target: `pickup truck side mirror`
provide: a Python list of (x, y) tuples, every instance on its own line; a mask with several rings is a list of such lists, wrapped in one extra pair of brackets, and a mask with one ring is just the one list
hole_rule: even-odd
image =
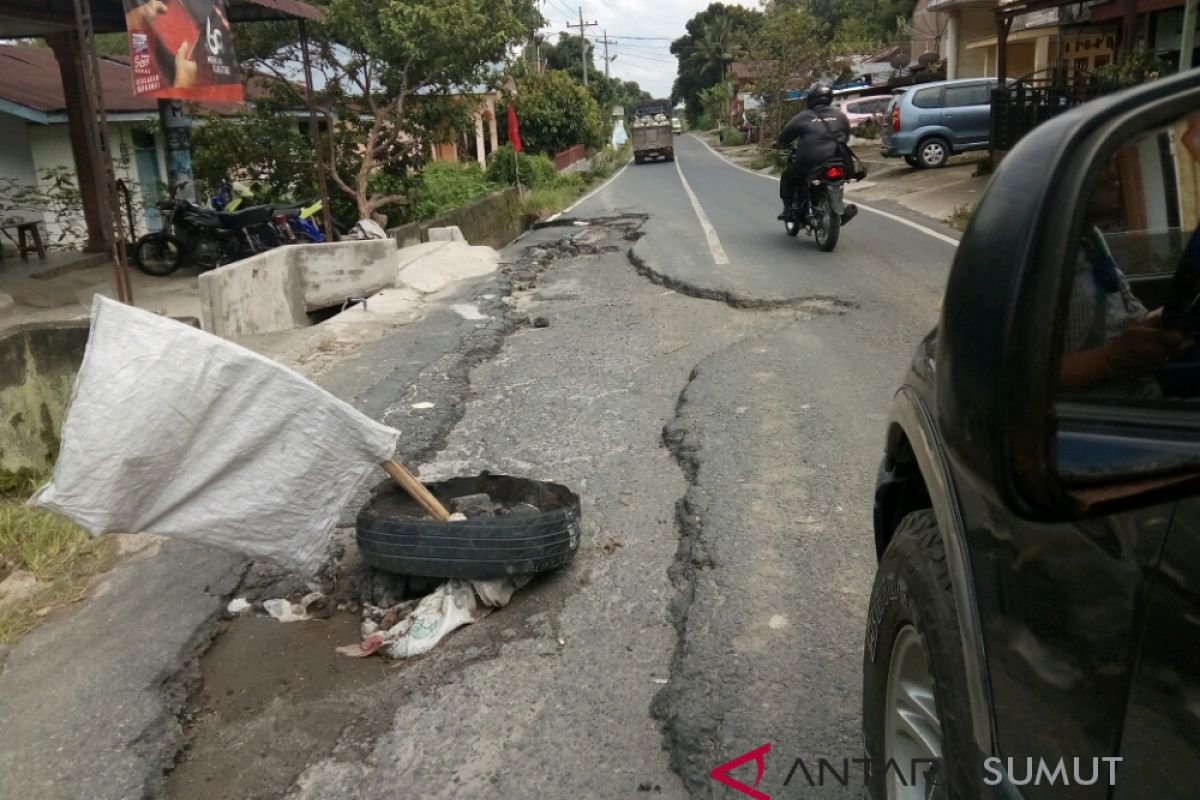
[[(1180, 292), (1188, 283), (1188, 246), (1200, 221), (1200, 71), (1192, 71), (1101, 98), (1062, 114), (1031, 132), (1005, 157), (989, 185), (962, 240), (947, 285), (936, 355), (937, 418), (949, 455), (984, 492), (1019, 516), (1048, 523), (1200, 493), (1200, 357), (1196, 357), (1196, 394), (1171, 396), (1160, 373), (1131, 362), (1147, 392), (1124, 394), (1095, 381), (1076, 394), (1070, 376), (1084, 345), (1102, 346), (1121, 334), (1117, 323), (1132, 281), (1143, 279), (1123, 261), (1145, 252), (1145, 262), (1160, 265), (1162, 293)], [(1111, 174), (1119, 215), (1098, 218), (1095, 204)], [(1200, 236), (1196, 237), (1194, 297), (1176, 297), (1165, 305), (1200, 304)], [(1142, 310), (1136, 325), (1161, 326), (1164, 322)], [(1195, 336), (1197, 326), (1179, 329), (1179, 340)], [(1079, 289), (1093, 277), (1109, 287)], [(1116, 359), (1091, 359), (1109, 369)]]

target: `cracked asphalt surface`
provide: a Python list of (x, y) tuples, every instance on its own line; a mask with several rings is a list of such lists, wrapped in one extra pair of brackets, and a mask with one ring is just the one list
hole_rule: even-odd
[[(179, 736), (163, 739), (161, 760), (145, 752), (123, 781), (90, 780), (85, 795), (64, 790), (38, 796), (132, 796), (186, 798), (364, 800), (403, 797), (740, 798), (708, 777), (712, 768), (765, 743), (773, 744), (760, 788), (772, 797), (858, 797), (855, 789), (783, 786), (793, 760), (858, 756), (861, 643), (874, 557), (871, 530), (871, 494), (890, 397), (918, 341), (932, 325), (954, 249), (946, 241), (866, 210), (846, 230), (836, 252), (823, 255), (807, 238), (789, 239), (776, 221), (778, 184), (726, 164), (692, 137), (680, 138), (677, 162), (631, 166), (574, 210), (561, 223), (535, 231), (503, 252), (504, 274), (468, 289), (445, 307), (373, 344), (320, 379), (323, 386), (402, 431), (401, 454), (430, 479), (488, 471), (566, 482), (583, 497), (584, 536), (576, 561), (519, 591), (510, 606), (454, 634), (429, 655), (400, 664), (337, 658), (331, 650), (356, 636), (352, 615), (292, 627), (248, 616), (225, 627), (187, 681), (166, 680), (171, 698), (192, 689)], [(731, 262), (718, 267), (680, 179), (693, 188)], [(589, 244), (576, 256), (556, 246), (571, 236)], [(273, 579), (252, 573), (238, 593)], [(753, 784), (753, 764), (733, 774)], [(544, 329), (524, 324), (537, 316), (550, 321)], [(163, 780), (159, 763), (176, 765)]]
[[(495, 357), (474, 368), (466, 412), (424, 474), (435, 478), (487, 470), (565, 481), (584, 497), (585, 536), (576, 562), (519, 594), (511, 606), (446, 643), (446, 653), (490, 646), (489, 655), (462, 667), (433, 691), (412, 692), (396, 707), (390, 729), (365, 750), (311, 764), (289, 795), (299, 799), (410, 796), (506, 798), (534, 793), (555, 797), (736, 797), (707, 776), (713, 767), (768, 741), (774, 745), (761, 786), (774, 796), (800, 796), (801, 786), (783, 786), (793, 758), (852, 758), (858, 755), (861, 639), (874, 558), (870, 522), (871, 494), (889, 398), (916, 343), (933, 323), (953, 248), (932, 236), (866, 212), (848, 229), (837, 253), (821, 254), (810, 242), (787, 239), (775, 221), (775, 184), (737, 170), (685, 137), (679, 160), (733, 263), (717, 268), (672, 164), (633, 166), (571, 213), (579, 220), (610, 219), (606, 247), (633, 239), (619, 251), (555, 261), (520, 298), (517, 314), (548, 317), (549, 329), (518, 329)], [(506, 260), (582, 230), (570, 223), (536, 232), (506, 254)], [(445, 655), (397, 668), (396, 686), (416, 672), (428, 681)], [(822, 797), (857, 795), (837, 786), (817, 790)], [(751, 765), (737, 774), (754, 783)], [(645, 213), (644, 221), (613, 216)]]

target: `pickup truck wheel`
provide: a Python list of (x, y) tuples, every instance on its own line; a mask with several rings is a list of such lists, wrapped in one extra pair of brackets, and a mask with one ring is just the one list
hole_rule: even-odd
[(944, 167), (951, 154), (950, 147), (946, 141), (937, 137), (929, 137), (919, 143), (915, 156), (920, 168), (929, 169)]
[(902, 520), (880, 562), (871, 597), (864, 654), (863, 715), (863, 741), (871, 767), (867, 796), (872, 800), (901, 800), (905, 798), (952, 798), (973, 796), (981, 777), (974, 753), (969, 701), (966, 692), (960, 632), (946, 557), (935, 515), (930, 509), (912, 513)]

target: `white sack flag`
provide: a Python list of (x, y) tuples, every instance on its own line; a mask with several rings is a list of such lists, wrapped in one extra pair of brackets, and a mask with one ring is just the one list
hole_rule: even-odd
[(29, 503), (63, 514), (97, 536), (110, 532), (151, 533), (187, 539), (308, 571), (318, 564), (342, 509), (358, 489), (381, 474), (380, 464), (393, 456), (399, 432), (379, 424), (292, 371), (256, 353), (186, 325), (97, 296), (92, 309), (91, 335), (62, 433), (60, 454), (51, 480)]

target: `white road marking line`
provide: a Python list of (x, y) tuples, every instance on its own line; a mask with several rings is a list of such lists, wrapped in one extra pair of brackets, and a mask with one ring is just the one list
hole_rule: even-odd
[(602, 190), (606, 188), (612, 183), (628, 168), (632, 161), (625, 164), (620, 170), (590, 192), (581, 198), (564, 211), (547, 218), (546, 222), (552, 222), (569, 213), (581, 204)]
[(716, 231), (703, 209), (698, 198), (690, 186), (682, 170), (678, 156), (675, 157), (675, 165), (683, 186), (690, 200), (708, 242), (715, 264), (720, 265), (726, 265), (731, 263), (722, 246)]
[[(909, 227), (955, 247), (959, 246), (959, 240), (921, 224), (897, 215), (871, 207), (855, 201), (855, 205), (861, 209)], [(781, 178), (771, 175), (767, 175), (747, 168), (734, 162), (714, 149), (704, 140), (694, 134), (688, 135), (697, 140), (718, 158), (733, 167), (756, 176), (779, 182)]]

